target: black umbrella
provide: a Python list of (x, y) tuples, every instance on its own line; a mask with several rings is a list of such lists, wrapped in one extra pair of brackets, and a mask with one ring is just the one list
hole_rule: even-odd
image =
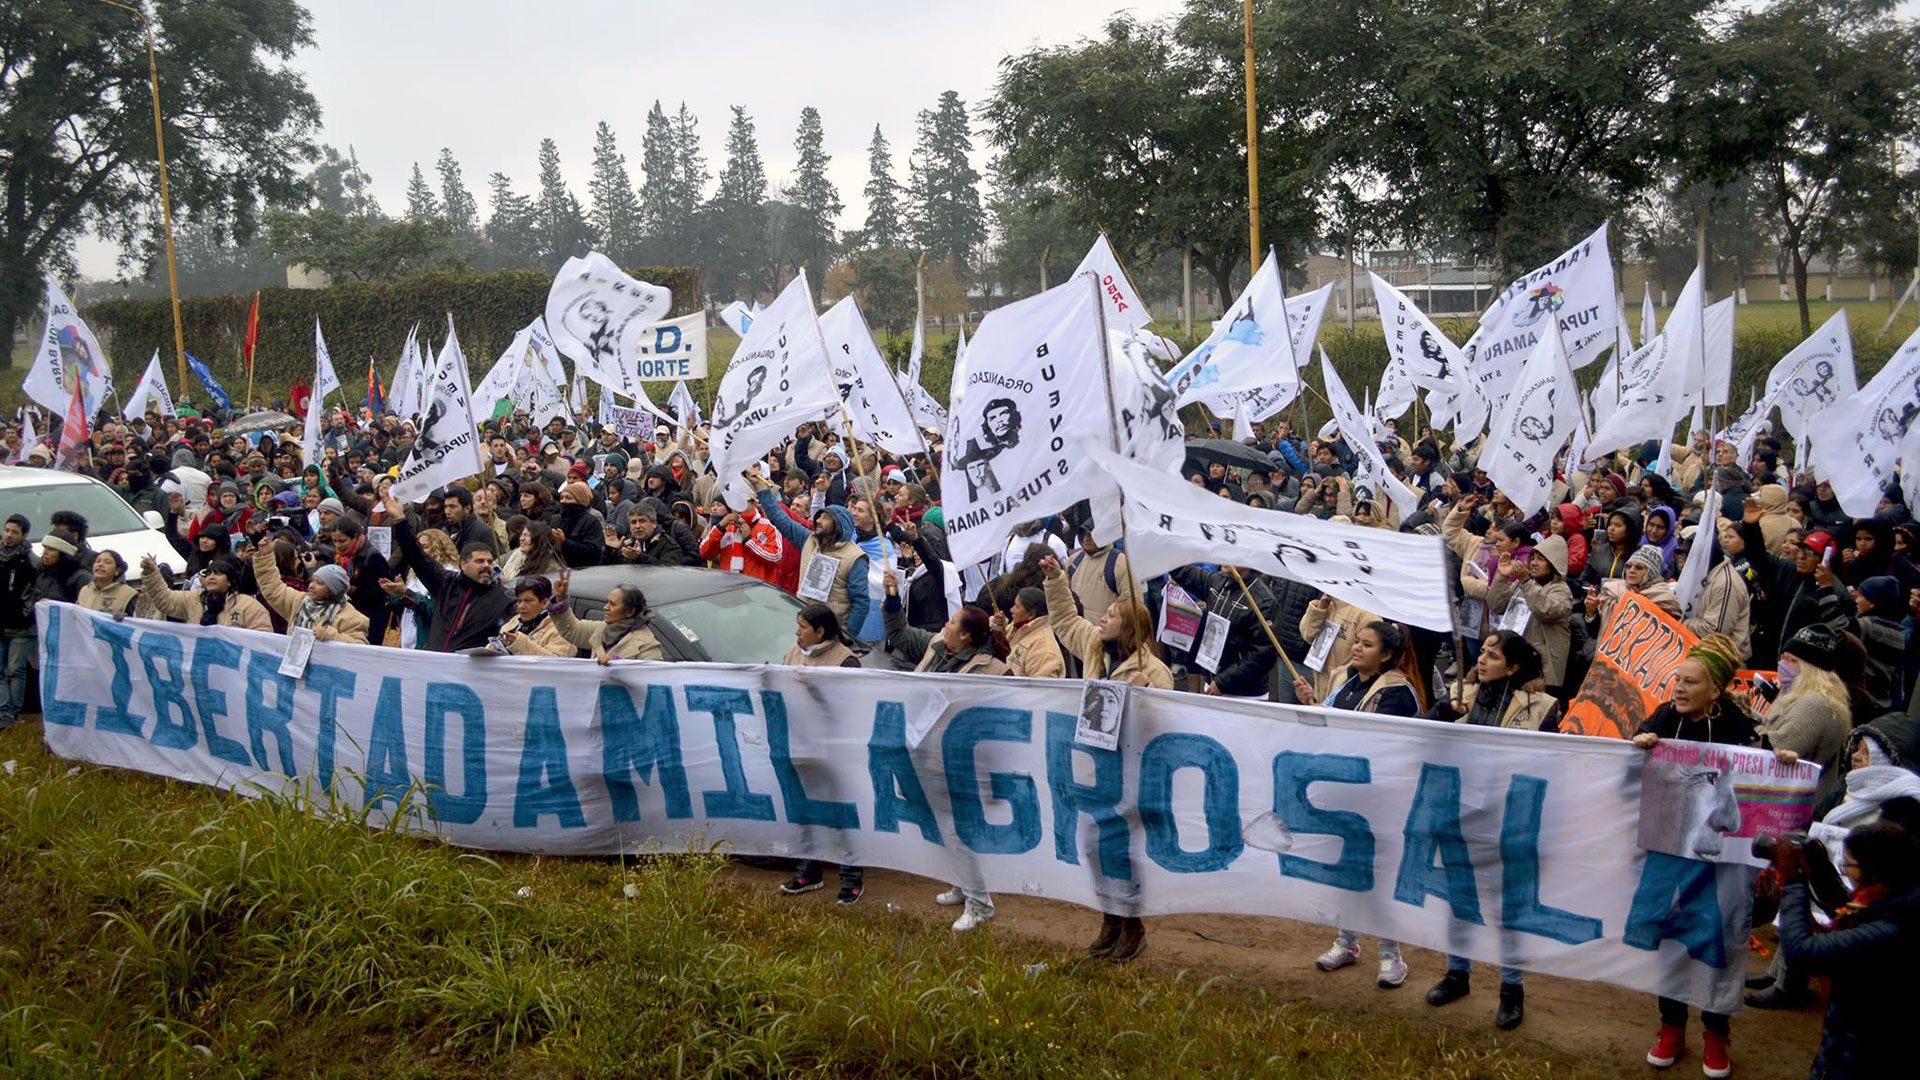
[(1190, 469), (1197, 464), (1202, 467), (1217, 463), (1238, 470), (1271, 472), (1274, 468), (1273, 462), (1268, 456), (1253, 448), (1231, 440), (1209, 439), (1190, 442), (1186, 445), (1186, 467)]
[(247, 435), (296, 427), (301, 425), (302, 421), (285, 412), (275, 411), (265, 411), (246, 414), (225, 425), (224, 430), (227, 435)]

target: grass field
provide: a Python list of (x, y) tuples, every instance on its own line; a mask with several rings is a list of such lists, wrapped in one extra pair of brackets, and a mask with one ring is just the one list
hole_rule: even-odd
[(1243, 981), (1089, 963), (985, 932), (961, 939), (881, 906), (784, 905), (767, 890), (732, 887), (723, 858), (684, 854), (632, 862), (485, 856), (307, 814), (287, 801), (243, 799), (132, 774), (69, 766), (43, 752), (36, 721), (0, 734), (0, 900), (0, 1073), (11, 1076), (598, 1076), (1115, 1077), (1217, 1076), (1499, 1078), (1596, 1076), (1571, 1059), (1302, 1001), (1275, 1001)]

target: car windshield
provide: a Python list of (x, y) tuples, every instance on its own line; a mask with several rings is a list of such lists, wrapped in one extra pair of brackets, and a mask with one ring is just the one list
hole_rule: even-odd
[(691, 643), (703, 649), (713, 661), (731, 663), (778, 663), (795, 641), (795, 619), (799, 606), (791, 597), (771, 587), (755, 585), (654, 607), (656, 617), (666, 620)]
[(75, 511), (86, 518), (90, 535), (99, 536), (144, 530), (148, 527), (126, 502), (108, 487), (97, 483), (24, 487), (9, 487), (0, 492), (0, 501), (5, 503), (7, 514), (21, 513), (32, 523), (31, 535), (36, 541), (47, 533), (52, 513), (59, 510)]

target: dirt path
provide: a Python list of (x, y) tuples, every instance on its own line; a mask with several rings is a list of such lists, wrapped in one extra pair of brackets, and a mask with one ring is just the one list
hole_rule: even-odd
[[(1445, 957), (1409, 946), (1405, 954), (1413, 973), (1403, 987), (1388, 991), (1375, 987), (1372, 940), (1363, 939), (1362, 963), (1332, 974), (1320, 973), (1311, 963), (1332, 941), (1332, 930), (1295, 922), (1242, 916), (1182, 916), (1149, 919), (1147, 950), (1139, 962), (1170, 973), (1179, 970), (1247, 979), (1279, 997), (1310, 997), (1324, 1005), (1361, 1014), (1378, 1013), (1443, 1025), (1468, 1036), (1482, 1036), (1562, 1052), (1622, 1076), (1699, 1077), (1700, 1030), (1697, 1021), (1689, 1030), (1689, 1055), (1670, 1070), (1654, 1070), (1643, 1062), (1658, 1022), (1651, 996), (1603, 984), (1528, 974), (1525, 1023), (1513, 1033), (1498, 1032), (1491, 1024), (1499, 983), (1496, 969), (1476, 964), (1471, 996), (1440, 1010), (1426, 1005), (1423, 995), (1445, 970)], [(1745, 1011), (1733, 1020), (1735, 1076), (1744, 1080), (1800, 1080), (1807, 1075), (1822, 1024), (1819, 1008), (1788, 1012)], [(1078, 954), (1097, 932), (1098, 920), (1086, 909), (1060, 902), (1015, 895), (995, 898), (998, 914), (987, 932), (1016, 935), (1069, 954)], [(892, 871), (868, 871), (862, 909), (897, 903), (903, 913), (932, 922), (949, 923), (957, 912), (931, 902), (943, 885)], [(740, 878), (772, 892), (786, 875), (736, 865)], [(833, 908), (834, 882), (830, 871), (827, 888), (790, 901)], [(1765, 963), (1755, 956), (1755, 971)]]

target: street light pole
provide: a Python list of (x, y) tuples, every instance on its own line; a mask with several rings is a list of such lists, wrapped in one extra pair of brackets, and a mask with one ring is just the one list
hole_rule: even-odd
[(149, 77), (152, 96), (164, 238), (177, 364), (177, 386), (183, 393), (188, 384), (184, 336), (178, 287), (173, 228), (155, 45), (151, 18), (142, 9), (114, 0), (99, 0), (105, 4), (129, 12), (142, 22), (149, 62)]

